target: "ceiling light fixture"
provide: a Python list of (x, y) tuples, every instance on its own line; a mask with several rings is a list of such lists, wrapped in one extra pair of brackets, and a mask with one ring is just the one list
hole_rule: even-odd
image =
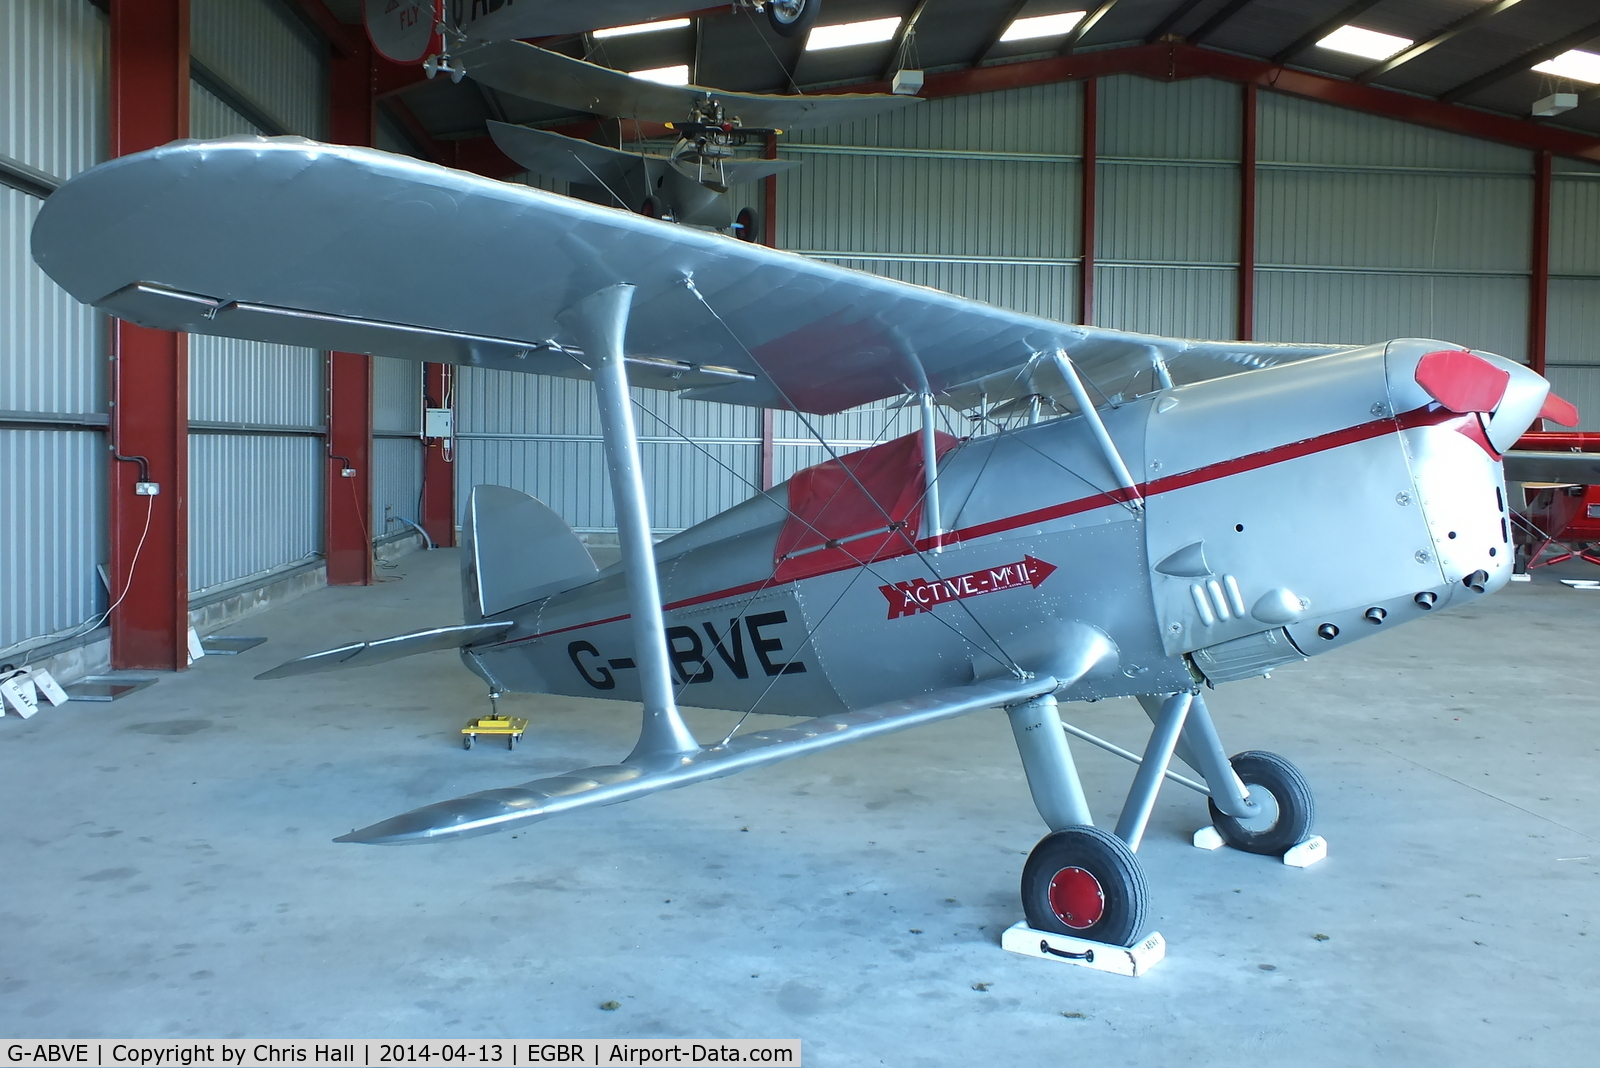
[(1345, 25), (1316, 42), (1318, 47), (1375, 60), (1387, 60), (1413, 45), (1413, 40), (1349, 25)]
[(1550, 60), (1532, 67), (1533, 71), (1549, 74), (1588, 84), (1600, 84), (1600, 54), (1572, 49)]
[(1050, 37), (1062, 36), (1070, 32), (1085, 16), (1086, 11), (1071, 11), (1063, 13), (1028, 17), (1015, 19), (998, 40), (1002, 43)]
[(1540, 99), (1532, 105), (1531, 114), (1536, 117), (1550, 117), (1572, 110), (1578, 106), (1578, 93), (1554, 93)]
[(598, 39), (648, 33), (688, 27), (691, 23), (689, 18), (676, 18), (652, 22), (627, 25), (594, 30), (592, 36)]
[(689, 76), (689, 68), (687, 64), (648, 69), (628, 72), (633, 77), (665, 85), (682, 86), (688, 84)]
[(805, 48), (806, 52), (885, 42), (893, 39), (902, 21), (899, 16), (857, 22), (815, 27), (810, 31)]

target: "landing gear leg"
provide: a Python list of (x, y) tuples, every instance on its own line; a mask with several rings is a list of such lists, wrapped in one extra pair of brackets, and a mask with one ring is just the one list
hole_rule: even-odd
[(1149, 905), (1148, 886), (1136, 857), (1123, 839), (1095, 827), (1053, 696), (1046, 695), (1007, 710), (1036, 807), (1053, 832), (1037, 844), (1024, 867), (1021, 889), (1027, 923), (1033, 929), (1118, 945), (1132, 945), (1145, 929)]
[[(1175, 753), (1204, 777), (1211, 795), (1208, 806), (1214, 827), (1228, 845), (1247, 852), (1279, 856), (1311, 836), (1315, 813), (1314, 797), (1303, 773), (1287, 759), (1269, 752), (1250, 751), (1227, 758), (1202, 696), (1196, 694)], [(1154, 721), (1162, 700), (1156, 697), (1140, 697), (1141, 704)]]

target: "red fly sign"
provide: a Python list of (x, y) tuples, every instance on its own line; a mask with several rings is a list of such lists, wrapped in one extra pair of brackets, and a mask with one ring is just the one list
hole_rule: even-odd
[(888, 618), (893, 619), (931, 611), (939, 604), (989, 593), (1028, 586), (1036, 588), (1056, 570), (1056, 566), (1028, 555), (1021, 561), (949, 578), (934, 580), (918, 579), (878, 587), (889, 602)]

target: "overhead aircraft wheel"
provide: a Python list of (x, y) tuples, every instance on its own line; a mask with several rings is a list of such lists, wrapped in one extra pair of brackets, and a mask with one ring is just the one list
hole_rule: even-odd
[(1150, 893), (1140, 864), (1125, 842), (1106, 831), (1087, 826), (1064, 829), (1046, 836), (1032, 849), (1023, 871), (1021, 886), (1026, 921), (1031, 928), (1117, 945), (1132, 945), (1145, 929)]
[(807, 35), (816, 21), (820, 10), (820, 0), (768, 0), (766, 7), (769, 23), (776, 33), (785, 37), (801, 37)]
[(740, 210), (737, 215), (733, 227), (735, 237), (748, 242), (758, 242), (761, 238), (756, 214), (751, 208), (747, 207)]
[(1314, 799), (1307, 780), (1296, 766), (1282, 757), (1266, 751), (1248, 751), (1233, 756), (1230, 761), (1235, 772), (1246, 785), (1251, 800), (1261, 805), (1262, 813), (1244, 820), (1223, 814), (1213, 802), (1208, 802), (1212, 823), (1227, 844), (1239, 850), (1266, 855), (1279, 855), (1310, 836), (1315, 814)]

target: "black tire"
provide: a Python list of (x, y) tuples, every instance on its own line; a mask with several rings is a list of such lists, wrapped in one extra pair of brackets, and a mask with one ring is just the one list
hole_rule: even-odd
[[(1235, 772), (1249, 789), (1253, 800), (1264, 800), (1276, 807), (1276, 811), (1250, 820), (1241, 820), (1222, 813), (1213, 802), (1208, 802), (1212, 823), (1227, 844), (1242, 851), (1265, 855), (1280, 855), (1310, 836), (1315, 816), (1315, 802), (1307, 780), (1296, 766), (1282, 757), (1266, 751), (1248, 751), (1233, 756), (1230, 761)], [(1263, 799), (1258, 796), (1262, 791), (1268, 796)]]
[[(1114, 835), (1094, 827), (1076, 827), (1055, 832), (1042, 839), (1031, 852), (1023, 870), (1021, 887), (1025, 915), (1030, 928), (1121, 946), (1131, 945), (1145, 932), (1150, 894), (1140, 863), (1126, 844)], [(1092, 897), (1094, 889), (1100, 894), (1100, 907), (1096, 910)], [(1080, 907), (1087, 898), (1089, 904), (1086, 910)]]
[(517, 737), (514, 735), (507, 735), (508, 749), (515, 749), (517, 742)]
[(734, 225), (734, 236), (744, 241), (755, 243), (759, 243), (762, 237), (757, 216), (753, 209), (747, 207), (740, 210), (736, 217)]
[(469, 750), (473, 748), (474, 740), (474, 735), (463, 735), (463, 748)]
[(768, 0), (766, 7), (769, 24), (778, 35), (791, 38), (804, 37), (816, 22), (820, 9), (820, 0)]

